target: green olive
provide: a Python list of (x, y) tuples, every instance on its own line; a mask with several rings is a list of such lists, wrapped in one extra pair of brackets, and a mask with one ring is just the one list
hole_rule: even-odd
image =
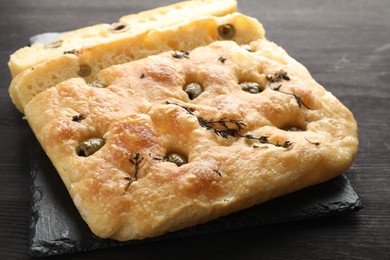
[(252, 94), (256, 94), (261, 92), (261, 89), (259, 84), (255, 82), (244, 82), (240, 84), (242, 90), (248, 92)]
[(79, 76), (84, 77), (86, 77), (90, 75), (92, 71), (91, 67), (89, 65), (83, 64), (85, 65), (80, 65), (79, 73), (78, 71)]
[(107, 86), (102, 83), (96, 81), (94, 82), (88, 83), (89, 86), (96, 88), (104, 88)]
[(93, 154), (99, 150), (105, 143), (105, 139), (99, 138), (92, 138), (83, 142), (78, 145), (76, 150), (78, 155), (83, 157), (87, 157)]
[(179, 167), (187, 163), (187, 159), (183, 156), (179, 154), (175, 153), (170, 153), (164, 157), (164, 161), (175, 163)]
[(289, 127), (285, 130), (295, 132), (304, 131), (300, 128), (295, 126), (291, 126)]
[(184, 90), (188, 95), (190, 100), (192, 100), (196, 98), (203, 92), (203, 88), (200, 84), (196, 83), (191, 83), (187, 85)]
[(218, 33), (220, 37), (227, 40), (232, 39), (235, 35), (235, 29), (233, 25), (231, 24), (223, 24), (218, 27)]

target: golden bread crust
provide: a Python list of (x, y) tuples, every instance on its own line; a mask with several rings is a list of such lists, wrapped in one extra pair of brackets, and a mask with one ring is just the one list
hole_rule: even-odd
[[(251, 52), (231, 41), (219, 41), (189, 52), (169, 52), (105, 69), (98, 74), (98, 79), (106, 88), (93, 88), (80, 78), (68, 80), (37, 95), (25, 108), (26, 117), (39, 141), (58, 171), (82, 216), (97, 236), (120, 240), (141, 239), (160, 235), (207, 221), (335, 177), (347, 169), (356, 154), (358, 144), (356, 123), (351, 112), (330, 93), (312, 79), (308, 71), (277, 45), (266, 40), (258, 40), (250, 44)], [(90, 157), (79, 156), (76, 151), (78, 144), (92, 137), (105, 138), (106, 144)], [(201, 84), (205, 90), (196, 98), (191, 101), (183, 88), (192, 81)], [(172, 151), (188, 157), (188, 163), (181, 166), (159, 159)], [(241, 90), (241, 82), (258, 82), (262, 89), (261, 93), (253, 94)], [(84, 114), (85, 120), (73, 121), (73, 116)], [(291, 127), (299, 128), (304, 131), (286, 131)]]

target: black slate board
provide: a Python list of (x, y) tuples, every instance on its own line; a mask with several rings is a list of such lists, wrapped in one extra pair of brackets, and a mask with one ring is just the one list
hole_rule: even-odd
[(362, 208), (359, 197), (354, 191), (346, 177), (342, 175), (328, 182), (311, 187), (268, 202), (201, 225), (165, 235), (160, 237), (138, 241), (119, 242), (94, 236), (79, 214), (58, 174), (38, 142), (34, 140), (30, 146), (31, 182), (31, 189), (32, 195), (30, 233), (31, 242), (29, 252), (31, 256), (39, 257), (57, 255), (141, 243), (152, 241), (177, 238), (243, 228), (293, 221), (339, 214), (345, 212), (357, 211)]

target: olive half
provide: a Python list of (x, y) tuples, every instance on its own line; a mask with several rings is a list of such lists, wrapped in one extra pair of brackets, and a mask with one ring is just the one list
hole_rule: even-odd
[(103, 88), (108, 87), (102, 83), (95, 81), (87, 84), (90, 86), (96, 88)]
[(191, 83), (187, 85), (184, 90), (188, 95), (190, 100), (192, 100), (196, 98), (203, 92), (203, 88), (200, 84), (196, 83)]
[(89, 65), (83, 64), (85, 65), (80, 65), (79, 73), (78, 71), (79, 76), (84, 77), (86, 77), (90, 75), (92, 71), (91, 67)]
[(252, 94), (256, 94), (261, 92), (261, 88), (259, 84), (255, 82), (244, 82), (240, 84), (242, 90), (248, 92)]
[(302, 129), (296, 126), (289, 126), (291, 127), (287, 127), (286, 130), (286, 131), (290, 131), (295, 132), (304, 131)]
[(218, 33), (220, 37), (227, 40), (231, 39), (235, 36), (236, 30), (235, 32), (235, 27), (231, 24), (223, 24), (218, 27)]
[(164, 161), (169, 162), (175, 163), (178, 166), (182, 166), (182, 165), (187, 163), (187, 159), (183, 156), (179, 154), (175, 153), (170, 153), (164, 157)]
[(78, 155), (83, 157), (87, 157), (93, 154), (99, 150), (105, 143), (105, 139), (99, 138), (91, 138), (79, 144), (76, 149)]

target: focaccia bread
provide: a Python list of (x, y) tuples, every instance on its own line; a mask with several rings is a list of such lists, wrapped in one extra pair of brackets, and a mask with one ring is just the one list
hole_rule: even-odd
[(314, 80), (306, 69), (275, 44), (264, 39), (252, 42), (249, 46), (241, 46), (232, 41), (220, 41), (190, 51), (171, 51), (144, 59), (108, 68), (98, 74), (100, 89), (89, 85), (81, 78), (68, 80), (37, 95), (25, 108), (26, 117), (37, 138), (58, 171), (82, 217), (97, 236), (119, 240), (141, 239), (160, 235), (208, 221), (335, 177), (347, 169), (356, 154), (358, 143), (356, 122), (351, 112)]
[(240, 44), (246, 44), (254, 40), (264, 38), (265, 33), (263, 27), (256, 19), (238, 13), (234, 13), (222, 17), (210, 16), (205, 16), (190, 20), (186, 20), (175, 25), (158, 28), (141, 33), (131, 35), (125, 38), (99, 44), (77, 50), (69, 50), (62, 55), (51, 58), (32, 67), (22, 72), (15, 77), (10, 84), (9, 91), (12, 99), (17, 108), (23, 113), (25, 105), (37, 94), (67, 79), (82, 76), (88, 83), (95, 82), (97, 73), (102, 69), (117, 64), (128, 62), (170, 50), (190, 50), (197, 47), (206, 45), (217, 40), (233, 40)]
[(237, 4), (236, 0), (192, 0), (157, 8), (142, 12), (121, 17), (117, 23), (111, 24), (100, 24), (83, 28), (73, 31), (61, 35), (57, 41), (45, 44), (37, 43), (29, 47), (21, 48), (11, 55), (10, 60), (8, 64), (12, 77), (14, 77), (21, 72), (38, 64), (50, 58), (61, 56), (65, 52), (75, 50), (100, 44), (106, 42), (114, 42), (121, 39), (126, 38), (135, 34), (144, 33), (155, 28), (161, 28), (177, 24), (184, 20), (189, 20), (209, 15), (216, 16), (222, 16), (237, 11)]

